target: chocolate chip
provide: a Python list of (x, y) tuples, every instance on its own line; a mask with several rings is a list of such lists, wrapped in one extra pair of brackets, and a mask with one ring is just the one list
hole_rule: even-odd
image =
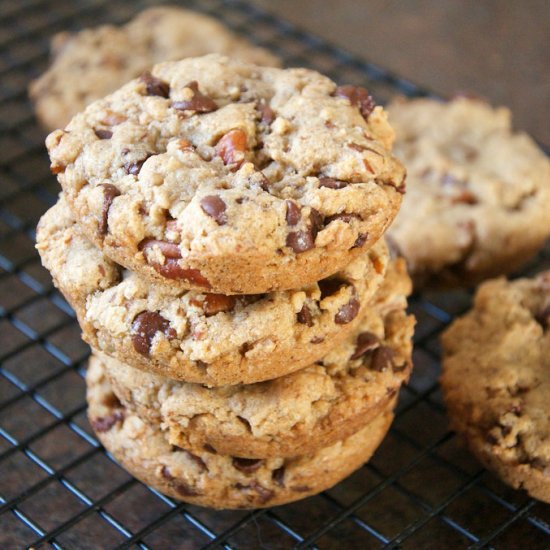
[(314, 248), (314, 239), (313, 235), (311, 231), (299, 231), (297, 232), (292, 232), (287, 235), (286, 241), (286, 245), (291, 248), (297, 254), (302, 253), (311, 249)]
[(379, 338), (375, 334), (371, 332), (363, 332), (357, 337), (355, 350), (353, 354), (350, 358), (351, 360), (357, 359), (364, 355), (364, 354), (377, 348), (380, 344)]
[(102, 217), (98, 228), (101, 235), (106, 235), (108, 231), (108, 218), (109, 210), (114, 199), (116, 197), (120, 195), (118, 188), (113, 185), (108, 183), (103, 183), (105, 184), (100, 184), (103, 189), (104, 198), (102, 210)]
[(279, 468), (274, 470), (272, 473), (272, 480), (278, 485), (282, 487), (284, 487), (285, 467), (284, 465)]
[(257, 493), (261, 504), (265, 504), (274, 496), (274, 492), (271, 490), (266, 488), (261, 485), (256, 481), (252, 481), (249, 485), (244, 485), (238, 482), (234, 487), (240, 490), (251, 490)]
[(373, 351), (372, 358), (370, 368), (375, 371), (382, 372), (390, 368), (394, 367), (395, 352), (390, 347), (386, 346), (381, 346)]
[(206, 113), (214, 111), (218, 108), (216, 103), (209, 97), (201, 93), (199, 90), (197, 81), (192, 81), (185, 86), (185, 88), (189, 88), (193, 93), (193, 97), (189, 100), (177, 101), (172, 103), (172, 107), (178, 110), (191, 110), (202, 113)]
[(348, 284), (343, 281), (339, 279), (335, 278), (327, 279), (318, 281), (318, 285), (321, 293), (321, 300), (336, 293), (342, 286), (346, 286)]
[(299, 223), (301, 216), (301, 210), (299, 206), (295, 202), (291, 200), (285, 200), (285, 204), (287, 208), (286, 213), (286, 221), (288, 225), (293, 226)]
[(202, 458), (184, 449), (180, 450), (185, 453), (189, 459), (193, 462), (198, 466), (200, 470), (205, 471), (209, 470), (208, 469), (206, 463), (204, 462)]
[(122, 166), (127, 174), (132, 175), (138, 175), (143, 165), (150, 155), (149, 155), (144, 158), (144, 159), (126, 163)]
[(338, 86), (334, 93), (335, 96), (349, 99), (352, 105), (356, 106), (360, 111), (366, 121), (376, 106), (375, 101), (366, 89), (362, 87), (349, 85), (345, 85), (343, 86)]
[(260, 459), (252, 459), (248, 458), (232, 457), (232, 463), (235, 468), (240, 471), (249, 474), (254, 472), (258, 470), (262, 465), (264, 461)]
[(319, 187), (325, 187), (331, 189), (338, 190), (343, 188), (349, 185), (349, 182), (335, 179), (328, 177), (319, 177)]
[(133, 335), (132, 340), (135, 350), (142, 355), (149, 356), (152, 341), (157, 332), (161, 332), (169, 338), (174, 338), (176, 334), (175, 330), (170, 327), (170, 322), (157, 312), (147, 311), (143, 311), (136, 316), (132, 324), (132, 329)]
[(234, 168), (239, 168), (245, 160), (245, 156), (244, 154), (247, 150), (247, 134), (241, 129), (233, 129), (227, 133), (220, 139), (216, 145), (216, 153), (223, 161), (225, 165), (231, 166)]
[(550, 305), (549, 305), (535, 315), (535, 320), (542, 326), (545, 331), (549, 328), (550, 314)]
[(94, 132), (97, 137), (102, 140), (110, 139), (112, 137), (113, 133), (112, 131), (104, 129), (95, 129)]
[(361, 220), (360, 216), (357, 214), (351, 213), (347, 213), (343, 212), (345, 213), (336, 214), (325, 218), (325, 224), (327, 225), (333, 221), (337, 221), (338, 220), (342, 221), (346, 223), (350, 223), (353, 219)]
[(274, 121), (276, 117), (274, 112), (268, 104), (262, 99), (256, 106), (257, 109), (260, 114), (260, 119), (262, 123), (268, 126)]
[(351, 249), (355, 248), (362, 247), (368, 239), (369, 235), (368, 233), (360, 233)]
[(153, 76), (150, 72), (146, 71), (140, 76), (140, 80), (145, 83), (146, 90), (146, 94), (150, 96), (158, 96), (166, 98), (170, 97), (169, 96), (170, 88), (169, 84), (162, 80)]
[(178, 244), (167, 241), (153, 239), (151, 238), (147, 238), (140, 242), (139, 247), (138, 245), (139, 250), (146, 252), (146, 251), (155, 247), (158, 247), (165, 258), (172, 259), (181, 259), (181, 251)]
[(175, 479), (172, 475), (168, 467), (164, 465), (161, 470), (161, 475), (166, 479), (171, 482), (172, 487), (182, 496), (190, 497), (199, 495), (199, 493), (181, 480), (175, 481)]
[(217, 195), (209, 195), (211, 196), (206, 196), (201, 199), (200, 204), (201, 207), (204, 212), (215, 220), (218, 225), (223, 225), (227, 223), (226, 206), (225, 202)]
[(324, 222), (324, 218), (315, 208), (311, 208), (310, 214), (309, 219), (310, 217), (310, 227), (314, 241), (318, 232), (323, 228)]
[(360, 303), (357, 299), (353, 297), (349, 302), (341, 307), (335, 315), (334, 320), (336, 324), (346, 324), (352, 321), (357, 315), (359, 311), (360, 307)]
[(290, 489), (296, 492), (307, 492), (311, 490), (311, 489), (309, 486), (305, 485), (302, 485), (298, 486), (294, 486)]
[(307, 305), (305, 303), (302, 308), (298, 313), (297, 315), (297, 319), (299, 323), (307, 325), (308, 327), (312, 327), (314, 323), (313, 322), (312, 316), (310, 311)]
[(220, 294), (212, 294), (208, 293), (210, 294), (206, 294), (204, 300), (202, 304), (203, 310), (207, 317), (214, 315), (221, 312), (227, 312), (231, 311), (234, 307), (236, 303), (236, 298), (233, 296), (228, 296)]
[(107, 432), (117, 423), (123, 420), (125, 414), (121, 411), (116, 411), (111, 415), (103, 417), (99, 417), (91, 420), (91, 424), (93, 428), (96, 432), (102, 433)]

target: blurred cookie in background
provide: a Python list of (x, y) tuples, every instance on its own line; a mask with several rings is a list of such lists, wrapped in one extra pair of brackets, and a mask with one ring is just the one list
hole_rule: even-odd
[(388, 240), (397, 253), (405, 257), (416, 287), (442, 286), (447, 287), (474, 285), (484, 279), (514, 271), (536, 254), (550, 234), (550, 162), (530, 136), (512, 131), (510, 110), (503, 108), (493, 108), (482, 100), (460, 97), (446, 103), (431, 99), (395, 100), (388, 108), (391, 123), (396, 132), (395, 154), (407, 167), (407, 191), (399, 214), (388, 232)]

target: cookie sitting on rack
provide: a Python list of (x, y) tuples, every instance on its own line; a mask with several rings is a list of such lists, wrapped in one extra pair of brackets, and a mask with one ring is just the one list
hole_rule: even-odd
[(469, 447), (485, 466), (494, 471), (506, 482), (515, 488), (524, 488), (531, 496), (550, 503), (550, 421), (549, 414), (550, 374), (550, 270), (530, 279), (521, 279), (509, 282), (501, 278), (484, 283), (477, 292), (473, 309), (452, 324), (442, 336), (444, 355), (441, 383), (452, 426), (466, 441)]
[(215, 19), (193, 11), (170, 6), (147, 8), (124, 26), (106, 25), (73, 33), (61, 32), (53, 37), (51, 45), (52, 62), (50, 68), (30, 85), (29, 94), (34, 103), (38, 120), (49, 130), (65, 127), (74, 115), (81, 111), (90, 103), (107, 95), (159, 62), (216, 53), (228, 55), (233, 58), (261, 65), (280, 66), (280, 60), (265, 49), (255, 46), (234, 34)]
[(407, 261), (416, 287), (473, 285), (486, 278), (508, 273), (518, 268), (538, 252), (550, 234), (550, 161), (529, 136), (512, 132), (510, 112), (504, 108), (494, 109), (480, 100), (458, 98), (448, 103), (429, 99), (397, 100), (389, 106), (390, 121), (396, 131), (395, 153), (407, 168), (408, 189), (400, 212), (388, 233), (388, 241)]

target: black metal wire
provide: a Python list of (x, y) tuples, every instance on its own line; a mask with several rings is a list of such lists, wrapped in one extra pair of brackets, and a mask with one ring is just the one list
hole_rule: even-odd
[[(123, 473), (94, 437), (84, 417), (83, 367), (89, 351), (79, 343), (74, 313), (53, 288), (33, 249), (34, 229), (41, 214), (56, 200), (57, 186), (49, 171), (41, 134), (27, 98), (26, 84), (46, 67), (48, 39), (57, 31), (125, 20), (154, 1), (133, 3), (122, 0), (29, 0), (18, 2), (0, 0), (0, 167), (0, 526), (0, 547), (107, 548), (161, 548), (178, 546), (178, 536), (185, 538), (186, 548), (228, 548), (424, 547), (427, 539), (436, 547), (499, 547), (500, 539), (535, 548), (546, 548), (550, 534), (548, 507), (512, 491), (463, 456), (446, 426), (430, 435), (432, 419), (443, 419), (444, 409), (438, 394), (438, 335), (470, 302), (467, 291), (453, 297), (414, 295), (410, 306), (419, 318), (415, 347), (419, 358), (409, 387), (403, 390), (395, 422), (386, 440), (371, 462), (334, 489), (302, 502), (273, 509), (248, 512), (214, 512), (174, 501), (147, 487), (136, 504), (129, 495), (143, 485)], [(339, 81), (365, 82), (380, 102), (397, 93), (412, 96), (433, 94), (373, 64), (357, 58), (241, 0), (199, 0), (179, 3), (220, 18), (247, 38), (271, 49), (290, 65), (304, 64), (319, 69)], [(72, 502), (70, 508), (44, 498), (48, 491), (59, 491)], [(527, 270), (528, 274), (550, 264), (548, 247)], [(426, 463), (446, 473), (437, 479), (425, 473)], [(10, 291), (10, 282), (17, 280), (25, 290), (22, 296)], [(138, 518), (148, 506), (163, 510), (150, 517)], [(37, 352), (48, 361), (35, 359), (28, 368), (27, 356)], [(47, 318), (53, 307), (61, 319), (52, 324)], [(68, 459), (59, 463), (58, 448), (67, 450)], [(70, 400), (82, 396), (76, 405)]]

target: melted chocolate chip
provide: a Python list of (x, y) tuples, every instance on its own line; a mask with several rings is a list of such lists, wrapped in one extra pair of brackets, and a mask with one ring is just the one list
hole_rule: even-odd
[(286, 241), (286, 245), (291, 248), (297, 254), (299, 254), (314, 248), (314, 237), (311, 231), (299, 231), (297, 232), (292, 232), (287, 235)]
[(261, 485), (256, 481), (252, 481), (250, 484), (246, 485), (239, 483), (236, 484), (235, 487), (240, 490), (251, 490), (257, 493), (260, 503), (264, 504), (270, 500), (274, 496), (274, 492), (271, 490), (266, 488)]
[(366, 89), (362, 87), (349, 85), (345, 85), (343, 86), (338, 86), (334, 93), (335, 96), (349, 99), (352, 105), (356, 106), (360, 111), (366, 121), (376, 106), (375, 101)]
[(101, 235), (106, 235), (108, 231), (108, 218), (109, 210), (115, 197), (119, 196), (120, 192), (113, 184), (106, 183), (100, 185), (103, 187), (104, 199), (102, 210), (102, 217), (98, 228)]
[(101, 433), (107, 432), (117, 423), (123, 420), (125, 414), (121, 411), (116, 411), (111, 415), (103, 417), (99, 417), (91, 420), (91, 424), (93, 428), (96, 432)]
[(335, 179), (328, 177), (319, 177), (319, 187), (325, 187), (331, 189), (338, 190), (343, 188), (349, 185), (349, 182)]
[(279, 468), (273, 471), (272, 474), (272, 480), (278, 485), (282, 487), (284, 487), (285, 467), (284, 465)]
[(175, 481), (175, 479), (172, 475), (168, 467), (164, 465), (161, 470), (161, 475), (166, 479), (171, 482), (172, 487), (182, 496), (190, 497), (194, 496), (198, 496), (200, 493), (193, 489), (187, 484), (181, 480)]
[(148, 250), (154, 247), (158, 247), (165, 258), (172, 259), (181, 259), (181, 251), (178, 244), (166, 241), (158, 240), (154, 239), (146, 238), (138, 246), (139, 250), (146, 252)]
[(126, 173), (130, 175), (138, 175), (143, 165), (150, 155), (148, 155), (144, 159), (133, 161), (135, 162), (129, 162), (124, 164), (123, 167)]
[(286, 213), (286, 221), (288, 225), (293, 226), (298, 224), (301, 218), (301, 210), (299, 206), (295, 202), (291, 200), (284, 200), (287, 208)]
[(169, 84), (162, 80), (153, 76), (150, 72), (146, 71), (140, 76), (140, 80), (145, 83), (146, 90), (146, 94), (150, 96), (158, 96), (166, 98), (170, 97), (169, 96), (170, 88)]
[(302, 308), (298, 313), (297, 315), (297, 319), (299, 323), (307, 325), (308, 327), (312, 327), (314, 323), (313, 322), (312, 316), (310, 311), (307, 305), (305, 303)]
[(381, 372), (394, 367), (395, 352), (389, 347), (385, 346), (381, 346), (374, 350), (370, 367), (373, 371)]
[(214, 111), (218, 108), (216, 103), (209, 97), (201, 93), (199, 90), (197, 81), (192, 81), (185, 86), (185, 88), (189, 88), (193, 93), (193, 97), (189, 100), (177, 101), (172, 103), (172, 108), (179, 110), (192, 110), (201, 113), (206, 113)]
[(133, 335), (132, 340), (135, 350), (139, 353), (145, 356), (149, 356), (152, 341), (157, 332), (161, 332), (169, 338), (174, 338), (176, 335), (175, 329), (171, 328), (168, 320), (163, 317), (159, 312), (143, 311), (136, 316), (132, 324), (132, 329)]
[(346, 223), (350, 223), (353, 219), (361, 220), (360, 215), (352, 213), (347, 213), (343, 212), (345, 213), (336, 214), (325, 218), (325, 224), (328, 224), (327, 225), (333, 221), (337, 221), (338, 220), (342, 221)]
[(274, 121), (276, 117), (274, 112), (268, 104), (262, 99), (256, 106), (257, 109), (260, 115), (260, 119), (262, 123), (268, 126)]
[(374, 333), (369, 332), (365, 332), (358, 335), (356, 342), (356, 347), (354, 353), (350, 358), (351, 360), (357, 359), (364, 355), (364, 354), (377, 348), (380, 344), (379, 339)]
[(310, 218), (310, 226), (314, 241), (317, 235), (317, 234), (323, 227), (324, 223), (324, 219), (322, 215), (315, 209), (311, 207)]
[(109, 139), (112, 137), (113, 133), (112, 131), (104, 129), (95, 129), (94, 132), (99, 139), (104, 140)]
[(361, 233), (357, 238), (352, 247), (352, 249), (355, 248), (362, 247), (368, 239), (369, 235), (368, 233)]
[(260, 459), (242, 458), (236, 457), (232, 457), (232, 463), (235, 468), (240, 471), (249, 474), (254, 472), (258, 470), (262, 465), (264, 461)]
[(536, 321), (542, 326), (545, 331), (549, 328), (550, 316), (550, 305), (546, 306), (542, 311), (538, 312), (535, 316)]
[(326, 279), (317, 282), (321, 293), (321, 300), (325, 299), (325, 298), (334, 294), (339, 291), (342, 286), (347, 286), (347, 283), (341, 280), (336, 278)]
[(360, 307), (360, 302), (353, 296), (348, 303), (342, 306), (336, 314), (334, 320), (336, 324), (346, 324), (352, 321), (357, 315), (359, 311)]
[(209, 195), (211, 196), (206, 196), (201, 199), (200, 204), (201, 207), (204, 212), (215, 220), (218, 225), (223, 225), (227, 223), (226, 206), (225, 202), (217, 195)]

